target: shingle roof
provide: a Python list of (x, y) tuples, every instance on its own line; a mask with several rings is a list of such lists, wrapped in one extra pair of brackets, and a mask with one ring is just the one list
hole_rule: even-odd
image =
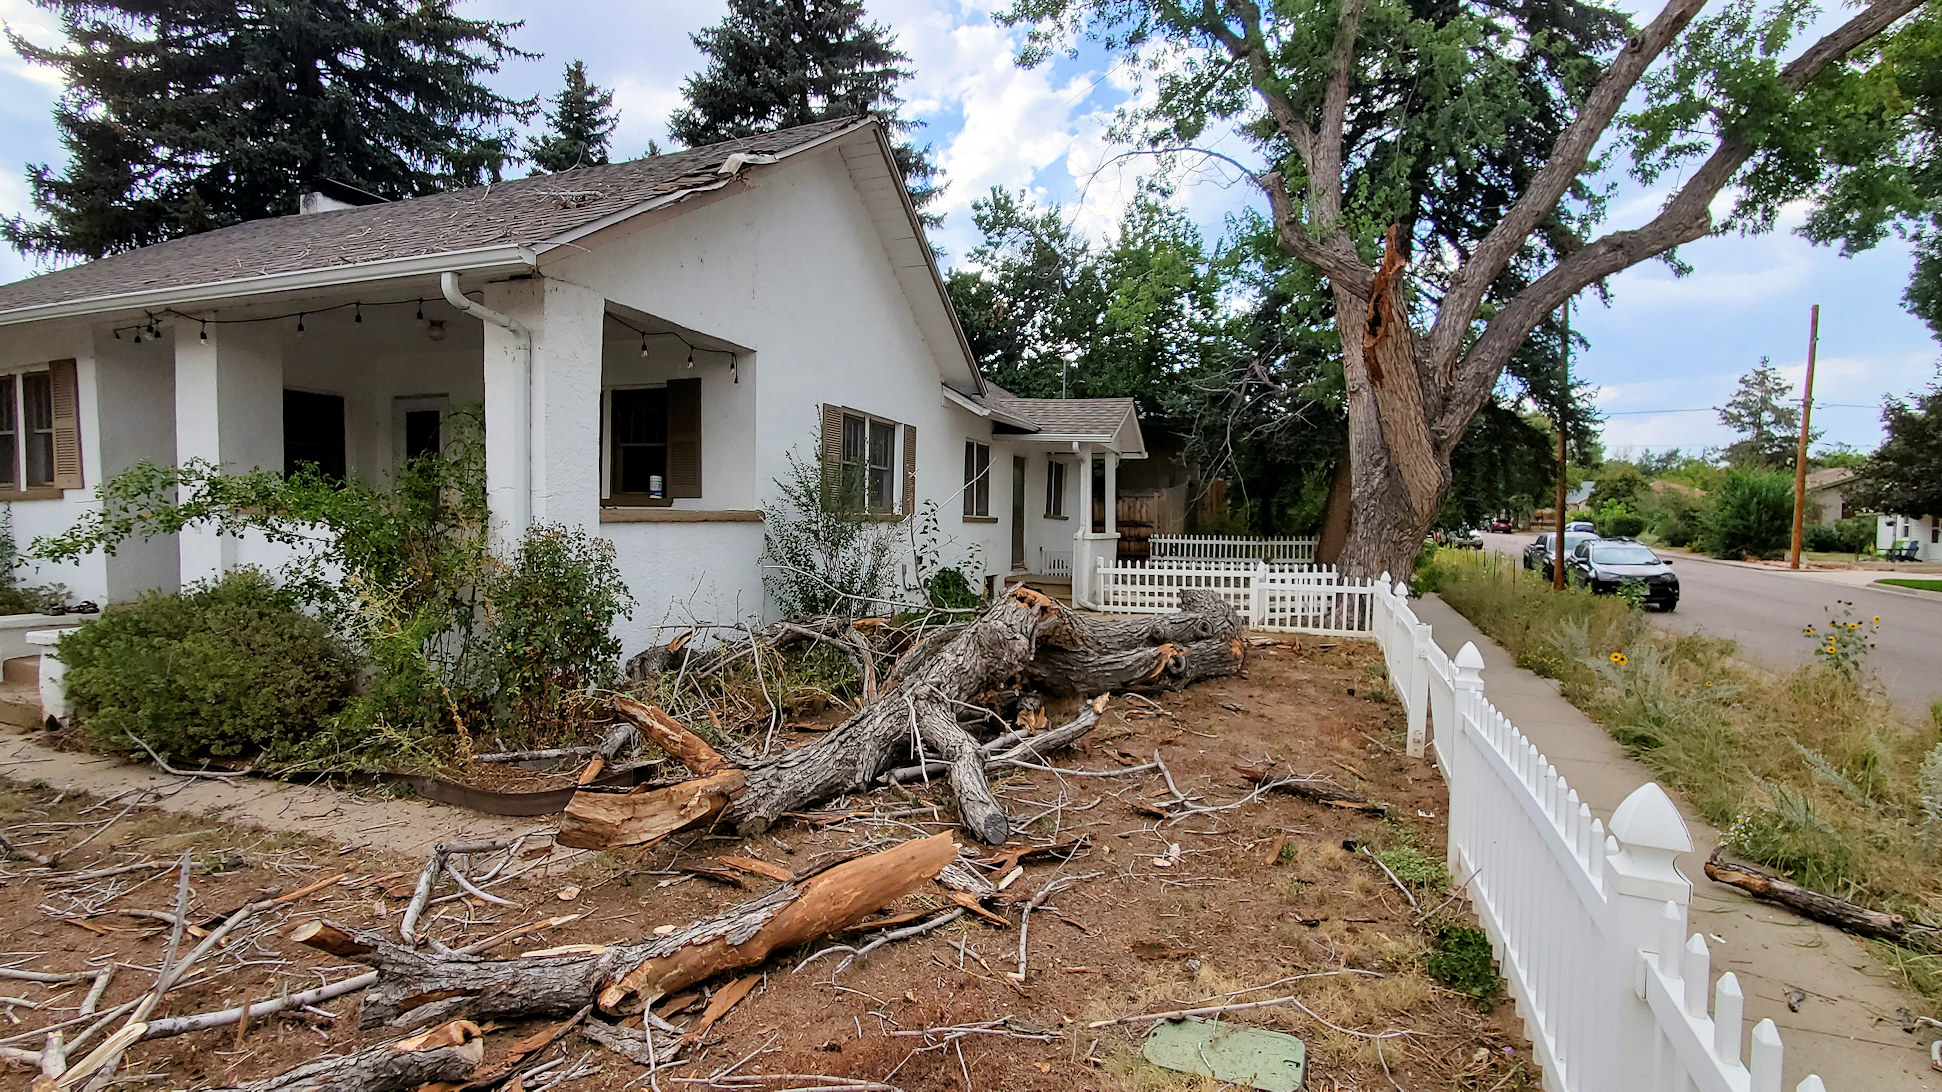
[(1857, 471), (1850, 467), (1831, 467), (1809, 472), (1806, 476), (1806, 487), (1810, 489), (1822, 489), (1842, 484), (1857, 476)]
[(1136, 401), (1130, 397), (1062, 399), (1021, 398), (987, 380), (983, 401), (992, 408), (1030, 422), (1047, 434), (1082, 439), (1111, 440), (1130, 414), (1136, 415)]
[(0, 286), (0, 312), (156, 289), (174, 288), (494, 247), (542, 243), (653, 199), (722, 182), (718, 169), (733, 153), (780, 154), (863, 123), (848, 117), (630, 162), (595, 166), (376, 205), (259, 220), (166, 242)]

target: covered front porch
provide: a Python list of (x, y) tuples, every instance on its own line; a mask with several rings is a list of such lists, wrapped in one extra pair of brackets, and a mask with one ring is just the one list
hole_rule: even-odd
[[(98, 359), (126, 364), (166, 383), (173, 409), (131, 454), (166, 464), (202, 459), (232, 472), (313, 465), (328, 475), (385, 484), (413, 456), (479, 445), (495, 540), (512, 545), (535, 523), (587, 528), (612, 541), (628, 586), (642, 606), (680, 600), (731, 623), (761, 610), (747, 590), (759, 587), (760, 530), (754, 353), (740, 346), (565, 281), (517, 275), (506, 277), (432, 277), (170, 315), (149, 327), (103, 329), (97, 339)], [(192, 527), (147, 560), (147, 585), (167, 588), (217, 576), (242, 564), (277, 569), (299, 548)], [(668, 613), (657, 605), (623, 626), (626, 644), (638, 648)]]

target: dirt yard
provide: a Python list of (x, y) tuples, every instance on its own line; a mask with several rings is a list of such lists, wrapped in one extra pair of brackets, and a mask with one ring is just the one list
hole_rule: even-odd
[[(1005, 924), (968, 914), (926, 934), (886, 944), (839, 972), (844, 951), (807, 958), (834, 943), (865, 944), (869, 928), (770, 959), (742, 999), (672, 1062), (649, 1069), (572, 1033), (525, 1060), (526, 1072), (500, 1086), (525, 1090), (653, 1088), (1182, 1089), (1218, 1086), (1145, 1063), (1140, 1052), (1151, 1021), (1089, 1027), (1094, 1022), (1181, 1009), (1291, 999), (1221, 1018), (1298, 1035), (1307, 1044), (1309, 1089), (1514, 1089), (1534, 1086), (1534, 1069), (1506, 999), (1478, 1000), (1437, 981), (1466, 982), (1448, 940), (1468, 918), (1441, 874), (1444, 794), (1434, 770), (1401, 754), (1401, 712), (1385, 688), (1374, 645), (1306, 637), (1255, 646), (1246, 673), (1147, 701), (1117, 696), (1106, 721), (1051, 770), (1015, 770), (995, 787), (1024, 832), (983, 856), (996, 883), (1015, 870), (1001, 855), (1031, 845), (1068, 845), (1066, 853), (1028, 857), (991, 907)], [(17, 852), (0, 871), (0, 1046), (39, 1051), (47, 1028), (63, 1023), (68, 1040), (103, 1025), (68, 1055), (75, 1062), (119, 1028), (126, 1016), (76, 1018), (96, 979), (49, 984), (19, 977), (117, 968), (92, 1011), (108, 1015), (152, 989), (169, 941), (181, 854), (192, 857), (186, 953), (220, 917), (271, 892), (307, 892), (245, 922), (171, 990), (149, 1019), (197, 1014), (303, 991), (363, 973), (366, 968), (289, 942), (291, 929), (318, 918), (396, 936), (423, 859), (170, 815), (126, 798), (65, 795), (18, 770), (0, 793), (0, 819)], [(719, 854), (760, 860), (778, 877), (860, 850), (956, 827), (922, 787), (908, 794), (885, 790), (787, 821), (752, 842), (717, 834), (681, 835), (648, 850), (546, 852), (544, 838), (471, 863), (471, 876), (512, 907), (457, 895), (432, 904), (421, 930), (455, 948), (549, 916), (580, 915), (569, 923), (509, 940), (494, 955), (649, 937), (761, 895), (777, 880), (711, 862)], [(389, 1042), (399, 1032), (357, 1030), (358, 996), (134, 1045), (117, 1078), (127, 1088), (220, 1087), (265, 1078), (313, 1057)], [(1236, 768), (1267, 765), (1330, 780), (1388, 806), (1384, 815), (1254, 790)], [(558, 1025), (554, 1019), (488, 1030), (482, 1076), (501, 1072), (509, 1051)], [(952, 905), (931, 883), (879, 918), (906, 925)], [(692, 1029), (711, 997), (691, 992), (660, 1003), (654, 1012)], [(1020, 918), (1028, 902), (1056, 880), (1075, 880), (1029, 913), (1021, 986)], [(0, 1087), (29, 1088), (34, 1070), (18, 1058), (0, 1069)], [(1179, 794), (1149, 768), (1158, 751)], [(50, 869), (20, 855), (63, 855)], [(705, 984), (711, 994), (739, 981), (730, 976)]]

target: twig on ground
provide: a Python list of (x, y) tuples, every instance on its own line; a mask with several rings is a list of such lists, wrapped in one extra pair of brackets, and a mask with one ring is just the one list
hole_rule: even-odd
[(1374, 862), (1404, 896), (1413, 911), (1421, 912), (1418, 901), (1388, 865), (1365, 845), (1359, 847), (1361, 852)]
[[(1388, 1032), (1377, 1035), (1340, 1028), (1321, 1020), (1295, 996), (1285, 996), (1258, 1001), (1233, 1003), (1172, 1010), (1094, 1021), (1087, 1025), (1089, 1031), (1113, 1026), (1223, 1014), (1292, 1004), (1332, 1029), (1349, 1035), (1370, 1038), (1380, 1038), (1411, 1034), (1407, 1031)], [(1296, 976), (1288, 981), (1299, 979), (1335, 976), (1345, 974), (1362, 974), (1381, 978), (1380, 973), (1355, 969), (1344, 969)]]
[(170, 765), (151, 747), (141, 738), (130, 733), (129, 738), (138, 744), (151, 758), (160, 769), (172, 775), (193, 778), (222, 779), (244, 778), (255, 771), (255, 763), (243, 770), (231, 771), (194, 771), (178, 769)]
[(1026, 978), (1028, 932), (1030, 914), (1052, 895), (1081, 882), (1096, 878), (1104, 873), (1095, 872), (1055, 878), (1039, 890), (1024, 906), (1020, 922), (1018, 958), (1018, 971), (1012, 977), (1015, 982), (1022, 985)]

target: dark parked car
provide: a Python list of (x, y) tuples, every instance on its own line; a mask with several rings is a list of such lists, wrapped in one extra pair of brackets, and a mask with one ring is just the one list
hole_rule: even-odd
[(1675, 610), (1680, 596), (1679, 583), (1669, 564), (1644, 545), (1630, 539), (1599, 539), (1579, 543), (1566, 559), (1568, 579), (1597, 593), (1614, 593), (1627, 583), (1636, 582), (1644, 586), (1647, 604), (1668, 611)]
[[(1547, 532), (1537, 536), (1535, 540), (1526, 546), (1523, 553), (1523, 563), (1525, 570), (1539, 570), (1547, 580), (1552, 578), (1552, 563), (1555, 557), (1554, 532)], [(1595, 533), (1567, 532), (1564, 540), (1567, 556), (1582, 542), (1599, 539)]]

